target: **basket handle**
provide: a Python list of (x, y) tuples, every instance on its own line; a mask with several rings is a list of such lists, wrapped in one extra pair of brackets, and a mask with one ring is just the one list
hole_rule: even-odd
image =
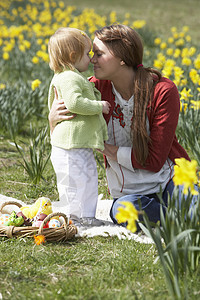
[(63, 213), (57, 212), (53, 213), (52, 213), (47, 216), (42, 222), (40, 226), (38, 231), (38, 235), (41, 235), (43, 231), (43, 226), (45, 226), (48, 221), (53, 217), (58, 216), (60, 217), (61, 215), (64, 219), (64, 224), (63, 224), (65, 229), (66, 229), (68, 224), (68, 220), (67, 216)]
[(12, 200), (11, 201), (7, 201), (2, 203), (0, 206), (0, 212), (2, 212), (2, 209), (7, 205), (15, 205), (19, 207), (20, 209), (23, 205), (22, 204), (16, 201)]

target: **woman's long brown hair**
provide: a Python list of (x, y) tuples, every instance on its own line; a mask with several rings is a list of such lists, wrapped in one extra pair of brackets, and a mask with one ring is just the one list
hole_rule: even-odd
[(151, 141), (146, 126), (146, 112), (147, 106), (152, 97), (153, 97), (154, 87), (161, 77), (161, 74), (157, 70), (150, 68), (146, 68), (142, 66), (136, 67), (142, 64), (143, 56), (143, 44), (140, 35), (133, 29), (125, 25), (117, 24), (112, 24), (114, 25), (103, 27), (102, 29), (95, 31), (95, 36), (102, 41), (106, 45), (113, 55), (124, 61), (127, 66), (132, 67), (135, 71), (135, 75), (133, 84), (134, 94), (134, 100), (133, 115), (131, 129), (131, 135), (134, 154), (137, 161), (143, 166), (144, 166), (149, 153), (148, 148)]

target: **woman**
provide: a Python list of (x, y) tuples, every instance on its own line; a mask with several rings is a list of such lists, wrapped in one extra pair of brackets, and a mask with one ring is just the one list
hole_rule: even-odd
[[(113, 222), (117, 223), (115, 216), (122, 201), (131, 201), (136, 208), (144, 210), (152, 222), (160, 221), (160, 206), (167, 206), (168, 192), (171, 196), (174, 187), (172, 179), (174, 159), (182, 157), (190, 160), (186, 152), (178, 142), (175, 133), (178, 121), (180, 106), (179, 93), (174, 83), (167, 78), (163, 78), (159, 72), (151, 68), (145, 68), (142, 63), (143, 55), (143, 46), (140, 36), (130, 27), (123, 25), (111, 25), (95, 32), (93, 47), (94, 56), (91, 60), (94, 66), (94, 76), (89, 79), (101, 93), (103, 99), (110, 102), (111, 106), (109, 114), (104, 116), (108, 126), (108, 140), (105, 144), (105, 149), (101, 152), (105, 155), (106, 172), (109, 190), (114, 200), (110, 213)], [(57, 122), (68, 118), (62, 101), (58, 101), (49, 116), (51, 131)], [(161, 204), (157, 195), (161, 188), (163, 192), (163, 200), (165, 205)]]

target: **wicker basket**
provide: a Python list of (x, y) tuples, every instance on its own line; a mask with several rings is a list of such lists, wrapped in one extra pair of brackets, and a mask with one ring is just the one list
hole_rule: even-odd
[[(74, 237), (77, 232), (77, 228), (75, 225), (71, 224), (69, 226), (67, 216), (63, 213), (57, 212), (49, 215), (42, 222), (40, 227), (24, 226), (19, 227), (13, 226), (8, 226), (0, 225), (0, 237), (6, 237), (10, 238), (19, 237), (23, 238), (28, 237), (34, 237), (34, 235), (43, 235), (45, 236), (45, 240), (49, 242), (61, 242), (66, 241), (73, 237)], [(61, 227), (53, 228), (43, 228), (43, 227), (51, 218), (56, 216), (60, 216), (64, 218), (64, 222)], [(0, 207), (0, 213), (2, 212), (3, 208), (7, 205), (15, 205), (19, 207), (19, 208), (23, 206), (19, 203), (15, 201), (7, 201), (9, 202), (4, 202)]]

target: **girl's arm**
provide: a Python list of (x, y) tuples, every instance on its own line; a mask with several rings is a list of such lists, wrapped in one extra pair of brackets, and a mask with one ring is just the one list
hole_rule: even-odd
[[(88, 86), (92, 83), (87, 82), (78, 74), (72, 71), (66, 71), (68, 72), (63, 72), (58, 78), (57, 83), (55, 84), (58, 89), (59, 96), (61, 92), (61, 94), (64, 101), (65, 105), (68, 109), (70, 111), (73, 113), (84, 115), (93, 115), (102, 113), (102, 111), (103, 105), (101, 101), (97, 101), (94, 97), (93, 92), (90, 86)], [(91, 94), (91, 99), (90, 97)]]

